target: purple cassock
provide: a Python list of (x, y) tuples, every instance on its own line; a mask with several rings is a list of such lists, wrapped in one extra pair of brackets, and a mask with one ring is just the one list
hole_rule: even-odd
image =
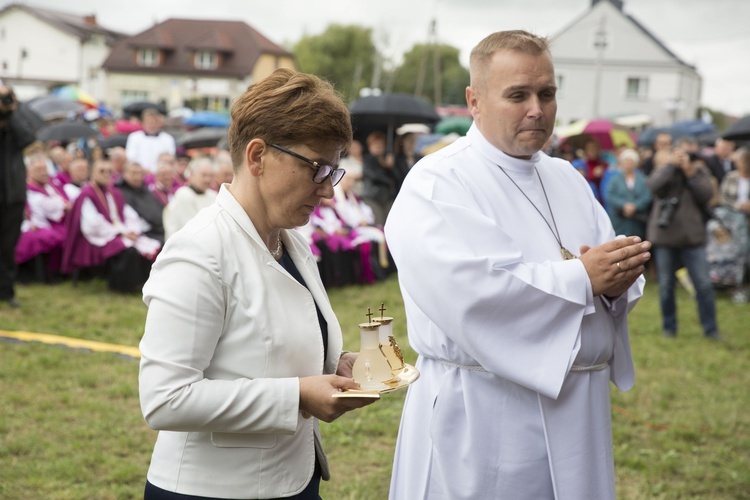
[(65, 185), (73, 182), (73, 181), (69, 173), (64, 171), (59, 171), (50, 181), (50, 183), (57, 188), (62, 189)]
[[(64, 191), (50, 182), (48, 186), (59, 196), (61, 201), (60, 205), (49, 211), (51, 213), (32, 213), (36, 211), (44, 212), (44, 207), (38, 207), (32, 206), (27, 197), (26, 211), (27, 219), (22, 226), (23, 230), (15, 249), (16, 264), (22, 264), (33, 259), (39, 255), (49, 254), (48, 269), (52, 271), (57, 271), (60, 267), (63, 246), (66, 239), (67, 230), (65, 221), (64, 204), (69, 200)], [(55, 197), (45, 187), (32, 183), (27, 183), (27, 192), (38, 193), (47, 198)], [(24, 227), (36, 221), (43, 222), (32, 229)]]
[(107, 260), (125, 250), (126, 246), (120, 237), (114, 238), (101, 247), (96, 246), (87, 241), (81, 231), (81, 211), (84, 200), (89, 199), (97, 209), (109, 222), (113, 222), (106, 199), (107, 193), (111, 194), (115, 202), (120, 220), (124, 220), (124, 210), (125, 202), (120, 190), (111, 186), (100, 187), (88, 182), (81, 190), (80, 194), (76, 199), (67, 220), (68, 236), (64, 247), (61, 271), (66, 274), (70, 274), (77, 268), (84, 268), (104, 265)]

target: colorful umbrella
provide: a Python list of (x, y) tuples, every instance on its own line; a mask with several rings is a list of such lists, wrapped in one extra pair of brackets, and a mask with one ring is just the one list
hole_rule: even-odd
[(596, 139), (603, 150), (612, 150), (620, 146), (635, 147), (635, 142), (633, 138), (627, 130), (614, 124), (610, 120), (602, 119), (595, 119), (593, 120), (580, 120), (565, 126), (559, 128), (556, 132), (561, 144), (567, 144), (574, 147), (582, 147), (589, 139)]
[(97, 109), (99, 105), (98, 101), (88, 93), (74, 86), (63, 86), (55, 88), (52, 92), (52, 94), (67, 100), (83, 104), (90, 109)]

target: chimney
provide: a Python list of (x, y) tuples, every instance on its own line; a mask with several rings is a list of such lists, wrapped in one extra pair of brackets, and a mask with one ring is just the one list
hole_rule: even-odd
[(87, 15), (83, 17), (83, 19), (86, 24), (95, 25), (97, 24), (96, 17), (95, 13), (90, 15)]
[(623, 9), (624, 0), (591, 0), (591, 6), (593, 7), (598, 3), (602, 1), (607, 1), (613, 5), (620, 11), (621, 11), (622, 13)]

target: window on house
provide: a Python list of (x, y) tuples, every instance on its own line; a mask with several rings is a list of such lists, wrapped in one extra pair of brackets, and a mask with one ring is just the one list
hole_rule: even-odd
[(137, 53), (137, 64), (140, 66), (150, 67), (154, 67), (158, 65), (159, 61), (159, 54), (157, 49), (140, 49)]
[(218, 58), (216, 53), (212, 51), (198, 51), (195, 55), (195, 67), (198, 69), (216, 69), (218, 65)]
[(122, 90), (121, 93), (120, 102), (123, 107), (127, 106), (129, 104), (136, 102), (148, 101), (149, 99), (148, 93), (146, 91), (132, 90)]
[(230, 99), (226, 97), (222, 96), (205, 96), (201, 98), (199, 105), (200, 109), (203, 109), (217, 111), (224, 111), (230, 109)]
[(641, 77), (630, 77), (627, 79), (626, 90), (626, 97), (633, 98), (638, 98), (642, 99), (648, 97), (648, 79)]

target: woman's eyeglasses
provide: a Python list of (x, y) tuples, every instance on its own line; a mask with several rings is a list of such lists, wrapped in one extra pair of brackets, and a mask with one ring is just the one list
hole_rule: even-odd
[(305, 162), (315, 169), (312, 179), (315, 183), (320, 184), (324, 183), (326, 179), (330, 177), (333, 186), (336, 186), (341, 180), (346, 172), (341, 168), (335, 168), (327, 164), (321, 164), (315, 161), (309, 159), (284, 147), (274, 144), (269, 144), (269, 146), (301, 160)]

